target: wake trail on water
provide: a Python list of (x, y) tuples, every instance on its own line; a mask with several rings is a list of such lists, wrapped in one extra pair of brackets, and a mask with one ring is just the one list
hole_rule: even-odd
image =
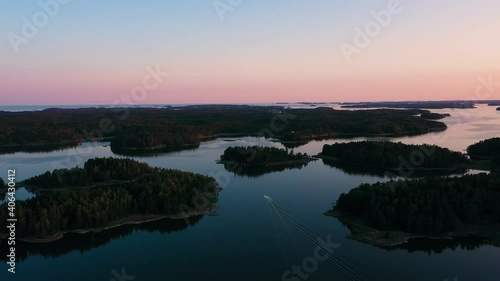
[(271, 209), (275, 211), (280, 220), (286, 225), (284, 219), (283, 221), (283, 216), (287, 218), (292, 224), (312, 245), (317, 247), (340, 272), (348, 279), (352, 281), (362, 281), (353, 272), (336, 257), (331, 254), (330, 252), (317, 242), (313, 235), (310, 234), (304, 226), (283, 208), (267, 195), (264, 195), (264, 198), (270, 203)]

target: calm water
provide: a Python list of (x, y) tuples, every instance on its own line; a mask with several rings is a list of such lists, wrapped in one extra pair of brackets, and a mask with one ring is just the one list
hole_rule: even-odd
[[(220, 195), (220, 216), (205, 216), (186, 225), (184, 221), (160, 221), (139, 226), (128, 226), (93, 235), (69, 235), (57, 242), (38, 245), (18, 245), (18, 258), (22, 259), (17, 265), (15, 275), (9, 274), (4, 263), (0, 266), (0, 280), (113, 280), (115, 271), (120, 273), (123, 269), (137, 280), (281, 280), (282, 274), (294, 264), (301, 265), (304, 259), (313, 255), (313, 246), (291, 225), (276, 219), (263, 195), (268, 194), (306, 227), (312, 235), (325, 239), (330, 236), (332, 241), (340, 245), (335, 254), (364, 280), (454, 280), (498, 280), (500, 249), (471, 239), (464, 241), (414, 241), (408, 246), (396, 249), (386, 250), (347, 239), (348, 229), (335, 219), (323, 215), (341, 194), (360, 184), (387, 180), (379, 177), (348, 174), (340, 170), (324, 165), (320, 159), (303, 168), (274, 173), (254, 178), (234, 176), (215, 162), (227, 146), (256, 144), (282, 147), (279, 143), (257, 138), (239, 138), (230, 142), (221, 139), (204, 143), (198, 149), (155, 156), (134, 158), (154, 166), (184, 170), (214, 176), (225, 189)], [(470, 144), (483, 139), (500, 136), (500, 114), (495, 107), (480, 106), (471, 110), (434, 110), (434, 112), (448, 112), (454, 116), (444, 120), (450, 127), (445, 132), (416, 137), (396, 138), (406, 143), (433, 143), (462, 152)], [(0, 155), (0, 172), (16, 167), (18, 181), (58, 167), (82, 165), (89, 158), (115, 156), (104, 143), (84, 143), (80, 147), (47, 153), (20, 153)], [(318, 270), (308, 273), (308, 280), (347, 280), (330, 262), (319, 262)], [(311, 142), (294, 150), (311, 154), (319, 153), (323, 145), (335, 140)]]

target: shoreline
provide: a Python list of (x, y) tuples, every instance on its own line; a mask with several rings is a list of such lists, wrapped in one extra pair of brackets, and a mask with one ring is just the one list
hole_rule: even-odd
[(494, 241), (500, 238), (500, 225), (478, 226), (470, 225), (466, 226), (463, 230), (455, 232), (448, 232), (434, 235), (411, 233), (398, 230), (381, 230), (368, 226), (357, 219), (345, 214), (329, 211), (324, 215), (336, 218), (351, 232), (348, 238), (374, 246), (389, 248), (402, 245), (409, 243), (411, 239), (449, 240), (459, 239), (470, 236), (475, 236), (480, 237), (490, 242), (491, 245), (500, 247), (500, 245)]
[[(446, 125), (445, 127), (431, 128), (427, 130), (417, 131), (408, 131), (396, 133), (380, 133), (376, 134), (370, 133), (329, 133), (321, 135), (300, 135), (300, 140), (291, 140), (283, 139), (283, 136), (275, 136), (273, 139), (279, 142), (292, 144), (297, 143), (306, 143), (311, 141), (340, 139), (364, 137), (368, 138), (373, 137), (398, 137), (420, 135), (436, 132), (441, 132), (447, 130)], [(139, 154), (146, 153), (157, 153), (174, 151), (188, 149), (191, 147), (196, 147), (200, 145), (204, 142), (221, 138), (248, 137), (258, 137), (259, 133), (220, 133), (209, 136), (200, 136), (198, 143), (186, 143), (175, 145), (161, 145), (154, 147), (137, 148), (135, 147), (127, 147), (111, 148), (119, 153), (134, 153)], [(0, 152), (0, 154), (4, 154), (20, 152), (27, 148), (54, 151), (71, 147), (75, 147), (85, 142), (110, 142), (112, 138), (106, 137), (101, 139), (82, 139), (74, 141), (66, 140), (58, 142), (49, 143), (39, 142), (41, 143), (18, 144), (0, 144), (0, 151), (3, 149), (9, 149), (14, 151)]]
[(265, 167), (282, 166), (287, 165), (302, 164), (306, 164), (310, 162), (318, 160), (319, 159), (315, 158), (310, 157), (308, 158), (297, 160), (293, 160), (278, 162), (271, 162), (264, 164), (253, 164), (246, 162), (241, 163), (236, 161), (230, 160), (219, 160), (215, 162), (218, 164), (230, 164), (237, 163), (237, 164), (242, 166), (243, 167)]
[[(77, 229), (75, 230), (62, 231), (51, 236), (47, 238), (38, 238), (32, 237), (16, 238), (16, 240), (21, 241), (27, 243), (31, 243), (38, 244), (49, 243), (57, 241), (63, 238), (67, 234), (80, 234), (97, 233), (127, 225), (138, 225), (165, 219), (170, 219), (177, 220), (192, 217), (204, 215), (208, 209), (207, 209), (188, 212), (187, 211), (184, 215), (181, 213), (165, 215), (143, 215), (139, 214), (130, 216), (113, 222), (106, 226), (98, 228)], [(6, 234), (0, 234), (0, 240), (8, 239)]]
[[(394, 167), (379, 166), (353, 162), (349, 161), (341, 160), (337, 158), (329, 156), (320, 153), (313, 156), (318, 158), (351, 165), (356, 166), (362, 166), (367, 168), (371, 168), (384, 170), (399, 171), (405, 170), (404, 168)], [(461, 166), (446, 168), (435, 168), (417, 167), (413, 167), (414, 170), (421, 171), (445, 171), (450, 172), (459, 171), (463, 169), (468, 170), (479, 170), (483, 171), (482, 167), (478, 165), (465, 165)], [(484, 169), (485, 172), (490, 170)]]

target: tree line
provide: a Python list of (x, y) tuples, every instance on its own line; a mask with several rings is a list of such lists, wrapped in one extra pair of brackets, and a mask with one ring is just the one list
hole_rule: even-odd
[(154, 173), (156, 170), (148, 165), (131, 159), (121, 159), (108, 157), (110, 158), (99, 158), (87, 160), (82, 167), (77, 167), (70, 169), (57, 169), (52, 172), (48, 171), (43, 174), (24, 180), (29, 185), (34, 185), (43, 188), (58, 188), (84, 186), (90, 186), (99, 183), (111, 181), (129, 181), (137, 179), (138, 177)]
[(112, 149), (145, 149), (188, 144), (196, 144), (205, 139), (222, 134), (260, 135), (267, 137), (275, 137), (285, 141), (304, 141), (318, 138), (342, 136), (362, 136), (378, 134), (401, 135), (421, 134), (446, 129), (445, 123), (425, 119), (417, 116), (418, 112), (407, 110), (374, 110), (358, 111), (336, 110), (329, 108), (305, 109), (287, 109), (280, 107), (216, 105), (212, 106), (194, 106), (156, 109), (150, 108), (129, 108), (48, 109), (34, 112), (0, 112), (0, 150), (16, 151), (25, 150), (35, 145), (42, 146), (66, 145), (88, 140), (111, 140)]
[(469, 163), (467, 156), (459, 152), (452, 151), (446, 148), (442, 148), (434, 145), (412, 145), (404, 144), (400, 142), (396, 143), (388, 141), (363, 141), (361, 142), (338, 143), (330, 145), (324, 145), (322, 151), (321, 155), (334, 158), (338, 160), (358, 165), (365, 165), (376, 166), (386, 168), (401, 168), (403, 163), (412, 161), (415, 168), (439, 169), (452, 169), (462, 167)]
[(363, 184), (340, 196), (330, 213), (346, 215), (360, 220), (367, 225), (382, 230), (399, 230), (412, 233), (427, 234), (437, 234), (462, 230), (463, 225), (494, 225), (500, 223), (500, 176), (493, 174), (479, 174), (460, 177), (436, 178), (428, 178), (394, 181), (383, 183)]

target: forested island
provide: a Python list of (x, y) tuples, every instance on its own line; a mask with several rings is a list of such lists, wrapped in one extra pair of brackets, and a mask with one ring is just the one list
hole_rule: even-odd
[[(338, 143), (330, 145), (324, 145), (321, 153), (319, 157), (323, 158), (324, 162), (333, 166), (337, 166), (342, 169), (347, 165), (350, 165), (357, 169), (370, 168), (380, 169), (384, 172), (391, 171), (403, 171), (397, 175), (404, 175), (408, 173), (418, 172), (427, 172), (436, 171), (448, 173), (462, 172), (470, 166), (470, 160), (463, 154), (433, 145), (412, 145), (404, 144), (400, 142), (396, 143), (388, 141), (364, 141), (360, 142)], [(420, 173), (414, 174), (419, 176)]]
[(368, 136), (379, 135), (394, 136), (422, 134), (435, 131), (441, 131), (447, 128), (444, 123), (423, 118), (414, 110), (393, 110), (389, 109), (350, 111), (327, 108), (305, 109), (289, 109), (279, 106), (209, 105), (211, 106), (197, 106), (158, 108), (96, 108), (74, 109), (49, 109), (31, 112), (0, 112), (0, 154), (18, 151), (33, 151), (75, 145), (82, 141), (97, 140), (110, 140), (112, 150), (122, 154), (142, 152), (149, 152), (188, 148), (197, 145), (203, 141), (226, 136), (261, 136), (275, 138), (287, 143), (299, 143), (314, 139), (354, 136)]
[(257, 176), (276, 171), (282, 171), (286, 169), (302, 168), (315, 159), (304, 153), (294, 153), (293, 150), (283, 149), (273, 147), (253, 146), (249, 147), (239, 146), (234, 147), (228, 147), (220, 157), (219, 163), (224, 165), (225, 168), (229, 171), (239, 175), (253, 176)]
[[(100, 230), (125, 224), (142, 222), (165, 218), (176, 218), (202, 215), (210, 205), (205, 205), (201, 208), (198, 200), (203, 200), (208, 203), (216, 201), (220, 190), (215, 179), (203, 175), (167, 169), (153, 168), (143, 163), (128, 159), (98, 158), (87, 161), (82, 168), (56, 170), (29, 179), (24, 182), (32, 189), (36, 188), (37, 195), (33, 198), (16, 202), (17, 223), (16, 228), (17, 237), (29, 242), (47, 242), (59, 239), (64, 233), (73, 232), (81, 233)], [(4, 239), (8, 212), (7, 204), (3, 204), (0, 208), (0, 226)]]
[(497, 172), (500, 171), (500, 138), (493, 138), (484, 140), (472, 145), (467, 148), (467, 152), (469, 156), (473, 159), (482, 160), (486, 160), (489, 164), (490, 169)]
[(431, 120), (438, 120), (443, 119), (447, 117), (450, 117), (451, 115), (447, 113), (441, 114), (439, 113), (425, 112), (426, 113), (422, 113), (421, 116), (423, 118)]
[(364, 184), (339, 197), (334, 207), (325, 214), (338, 218), (349, 227), (352, 233), (351, 238), (379, 246), (391, 246), (407, 242), (411, 238), (420, 237), (443, 238), (451, 238), (470, 235), (487, 239), (490, 243), (500, 246), (500, 177), (496, 174), (480, 174), (458, 177), (436, 177), (394, 181), (372, 184)]

